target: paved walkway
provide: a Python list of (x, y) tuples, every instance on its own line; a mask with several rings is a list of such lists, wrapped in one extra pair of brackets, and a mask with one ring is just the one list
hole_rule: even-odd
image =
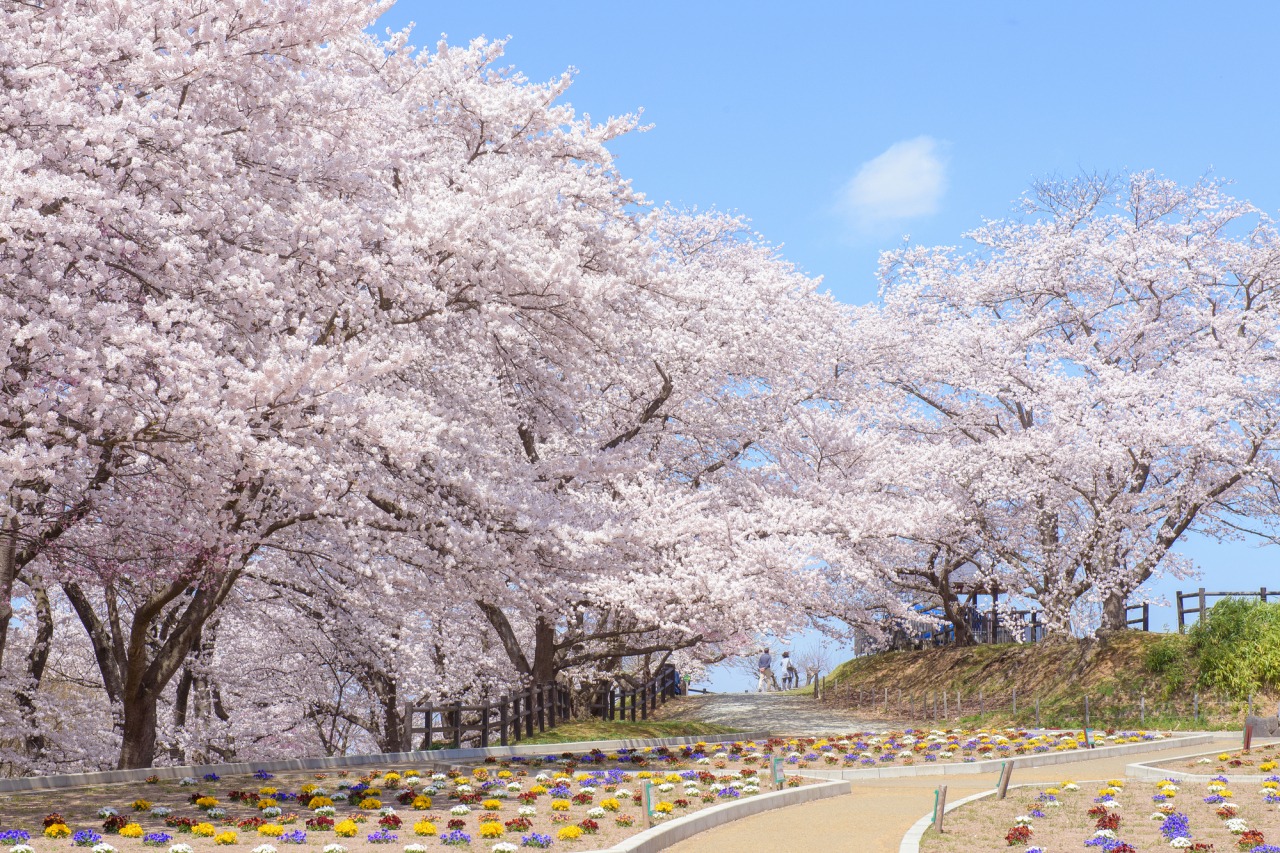
[[(811, 851), (831, 851), (835, 853), (896, 853), (905, 832), (933, 807), (933, 791), (941, 783), (947, 784), (949, 802), (995, 788), (996, 775), (982, 776), (957, 776), (857, 781), (851, 784), (850, 795), (784, 808), (745, 818), (708, 831), (666, 849), (672, 853), (807, 853)], [(1123, 777), (1127, 763), (1156, 761), (1205, 750), (1204, 746), (1185, 747), (1107, 758), (1097, 758), (1043, 767), (1014, 769), (1013, 783), (1056, 783), (1068, 778), (1079, 781)]]
[(857, 731), (886, 729), (887, 724), (859, 716), (851, 710), (834, 707), (817, 702), (810, 696), (790, 695), (778, 693), (731, 693), (700, 696), (692, 695), (664, 705), (661, 714), (662, 719), (686, 719), (729, 726), (745, 731), (766, 731), (791, 735), (820, 735), (845, 734)]

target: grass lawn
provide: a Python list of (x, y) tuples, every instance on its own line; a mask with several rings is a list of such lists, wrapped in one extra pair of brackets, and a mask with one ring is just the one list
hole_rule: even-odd
[(593, 719), (585, 721), (561, 724), (551, 731), (536, 733), (530, 738), (521, 738), (519, 744), (553, 744), (571, 742), (601, 740), (683, 737), (707, 737), (733, 734), (736, 730), (731, 727), (695, 721), (674, 720), (670, 721), (608, 721)]

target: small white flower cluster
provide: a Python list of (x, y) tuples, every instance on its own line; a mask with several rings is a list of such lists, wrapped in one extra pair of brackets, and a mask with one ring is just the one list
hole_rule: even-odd
[(273, 845), (267, 844), (263, 844), (253, 848), (252, 853), (277, 853), (276, 849)]
[(1193, 842), (1190, 838), (1184, 837), (1176, 837), (1170, 841), (1169, 846), (1173, 848), (1183, 849), (1191, 847)]
[(379, 809), (379, 815), (384, 816), (395, 815), (396, 811), (394, 807), (388, 806), (384, 806)]
[(601, 807), (596, 806), (587, 810), (586, 817), (591, 819), (598, 820), (602, 819), (606, 817), (606, 811)]
[(279, 807), (273, 806), (262, 808), (261, 813), (263, 817), (268, 819), (278, 817), (282, 814), (282, 810)]
[(181, 786), (194, 786), (198, 784), (198, 780), (194, 777), (188, 776), (180, 779), (179, 784)]
[(518, 853), (519, 848), (514, 844), (510, 842), (500, 842), (491, 847), (492, 853)]
[(471, 810), (466, 804), (461, 804), (454, 806), (450, 809), (450, 813), (455, 816), (464, 816), (470, 814)]
[(117, 815), (118, 811), (114, 808), (110, 807), (103, 807), (98, 812), (98, 817), (105, 819)]
[(92, 846), (92, 853), (116, 853), (116, 848), (109, 844), (104, 842)]
[(1031, 826), (1033, 821), (1029, 815), (1017, 815), (1014, 819), (1015, 825), (1022, 825)]
[(537, 815), (537, 808), (531, 805), (526, 805), (521, 807), (517, 810), (517, 814), (522, 817), (529, 817), (531, 818)]
[(1230, 832), (1234, 834), (1241, 834), (1248, 831), (1249, 827), (1247, 821), (1241, 818), (1231, 818), (1225, 821), (1225, 828)]
[(325, 845), (322, 849), (322, 853), (348, 853), (347, 848), (340, 844), (334, 843)]
[(1094, 837), (1113, 839), (1117, 838), (1115, 831), (1108, 829), (1099, 829), (1094, 833)]
[(150, 809), (150, 815), (154, 817), (161, 818), (167, 817), (172, 813), (172, 809), (165, 806), (157, 805)]
[(336, 814), (336, 809), (332, 806), (321, 806), (314, 809), (314, 814), (318, 816), (328, 817), (333, 818)]
[(170, 846), (168, 849), (169, 853), (193, 853), (193, 849), (190, 845), (183, 843), (179, 843)]
[(419, 844), (410, 844), (404, 846), (404, 853), (427, 853), (427, 849), (426, 846)]

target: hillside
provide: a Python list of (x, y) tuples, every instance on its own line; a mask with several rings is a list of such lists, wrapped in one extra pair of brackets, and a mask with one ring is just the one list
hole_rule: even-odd
[[(1182, 728), (1238, 727), (1253, 695), (1253, 708), (1274, 714), (1280, 691), (1264, 687), (1234, 693), (1205, 687), (1201, 660), (1188, 636), (1129, 632), (1103, 638), (1032, 644), (1004, 644), (885, 653), (856, 658), (838, 666), (826, 681), (829, 702), (876, 711), (890, 718), (918, 720), (932, 716), (932, 703), (946, 690), (949, 716), (956, 719), (955, 702), (959, 693), (962, 718), (976, 720), (980, 700), (985, 711), (982, 721), (1033, 724), (1037, 699), (1044, 725), (1079, 725), (1083, 722), (1084, 698), (1089, 697), (1091, 722), (1096, 725), (1146, 725)], [(1012, 700), (1015, 689), (1019, 698), (1016, 718)]]

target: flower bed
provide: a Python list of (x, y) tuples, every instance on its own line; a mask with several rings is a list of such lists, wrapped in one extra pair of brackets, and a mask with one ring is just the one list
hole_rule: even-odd
[(1212, 755), (1178, 758), (1157, 763), (1152, 766), (1200, 774), (1233, 773), (1237, 775), (1246, 774), (1266, 774), (1280, 770), (1280, 744), (1270, 744), (1248, 750), (1238, 749), (1228, 750)]
[(945, 853), (980, 850), (1012, 850), (1021, 853), (1077, 851), (1107, 853), (1131, 853), (1161, 849), (1232, 853), (1280, 853), (1280, 775), (1262, 781), (1233, 786), (1228, 776), (1217, 776), (1213, 781), (1181, 782), (1170, 779), (1152, 783), (1118, 779), (1086, 786), (1067, 782), (1046, 789), (1020, 788), (1011, 790), (1006, 801), (985, 798), (948, 813), (944, 825), (945, 835), (927, 831), (921, 843), (922, 853)]
[[(796, 769), (817, 768), (853, 769), (933, 763), (957, 763), (1076, 750), (1087, 745), (1083, 732), (1033, 734), (1025, 730), (934, 730), (908, 729), (896, 731), (870, 731), (825, 738), (812, 737), (739, 742), (718, 747), (702, 743), (681, 747), (552, 754), (541, 756), (490, 759), (486, 762), (506, 768), (540, 768), (554, 765), (570, 770), (590, 767), (653, 770), (683, 770), (709, 766), (722, 769), (738, 766), (766, 765), (772, 757), (782, 756), (788, 766)], [(1165, 734), (1140, 731), (1093, 734), (1096, 744), (1113, 745), (1163, 739)]]
[[(259, 771), (256, 777), (190, 779), (53, 792), (25, 793), (0, 797), (0, 852), (39, 853), (72, 845), (89, 848), (88, 853), (131, 853), (143, 847), (160, 848), (161, 853), (207, 853), (235, 846), (256, 853), (357, 853), (374, 850), (414, 853), (446, 847), (505, 853), (525, 847), (583, 849), (609, 846), (644, 829), (643, 794), (649, 784), (655, 823), (715, 804), (750, 797), (771, 788), (758, 777), (759, 768), (731, 759), (727, 750), (706, 764), (682, 772), (655, 764), (654, 769), (545, 766), (481, 766), (445, 774), (406, 768), (357, 776), (345, 772), (279, 775)], [(797, 786), (811, 782), (791, 775), (785, 784)]]

